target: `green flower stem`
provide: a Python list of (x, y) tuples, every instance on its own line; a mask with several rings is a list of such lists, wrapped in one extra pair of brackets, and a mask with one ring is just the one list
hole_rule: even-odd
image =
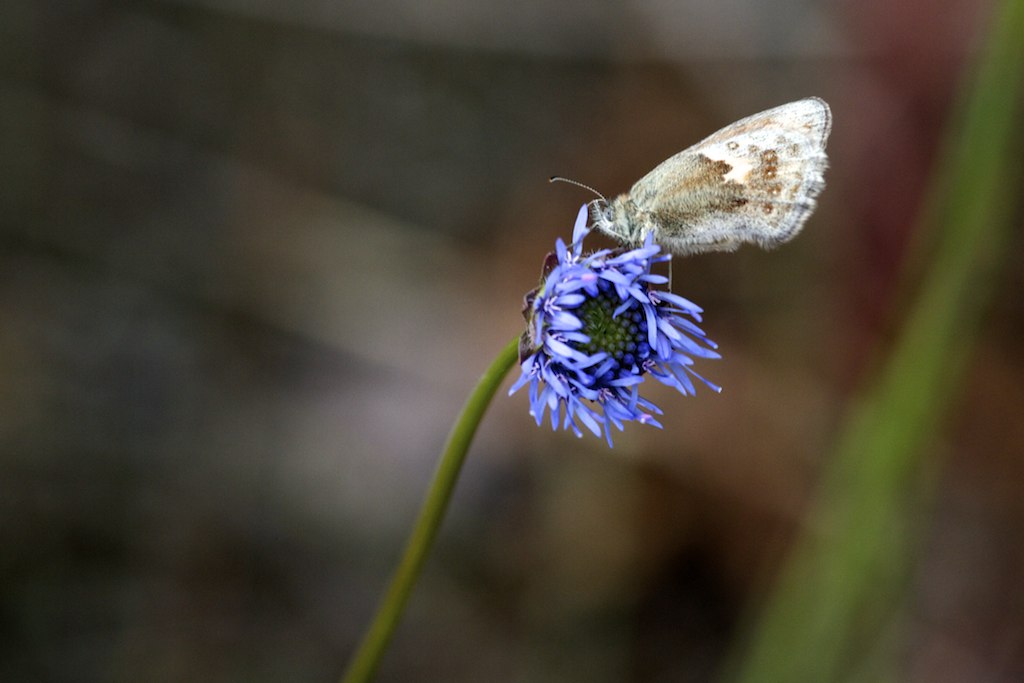
[(390, 585), (377, 610), (375, 616), (341, 680), (342, 683), (364, 683), (372, 678), (387, 647), (438, 532), (467, 452), (479, 424), (496, 391), (506, 375), (518, 360), (518, 335), (500, 353), (484, 374), (465, 404), (449, 435), (432, 481), (400, 562), (392, 578)]

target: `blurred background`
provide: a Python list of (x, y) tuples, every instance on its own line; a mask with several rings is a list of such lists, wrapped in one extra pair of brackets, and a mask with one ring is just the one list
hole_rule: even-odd
[[(821, 95), (834, 109), (828, 188), (801, 238), (771, 254), (752, 249), (675, 261), (673, 289), (706, 308), (705, 328), (725, 356), (698, 369), (725, 389), (688, 398), (652, 387), (648, 395), (666, 410), (665, 431), (630, 424), (614, 445), (534, 426), (525, 395), (498, 395), (479, 432), (436, 547), (380, 671), (379, 681), (725, 681), (797, 535), (817, 524), (808, 507), (845, 411), (890, 345), (908, 301), (900, 280), (926, 189), (958, 91), (987, 36), (990, 2), (746, 0), (667, 2), (353, 2), (202, 0), (123, 2), (12, 0), (0, 11), (0, 681), (333, 681), (369, 619), (402, 547), (450, 424), (481, 371), (522, 327), (520, 307), (557, 235), (567, 238), (585, 191), (546, 181), (560, 173), (615, 195), (670, 155), (737, 118), (805, 96)], [(898, 630), (896, 681), (1024, 681), (1024, 352), (1024, 259), (1017, 233), (952, 411), (945, 414), (921, 472), (935, 487), (907, 550), (909, 575), (885, 632)]]

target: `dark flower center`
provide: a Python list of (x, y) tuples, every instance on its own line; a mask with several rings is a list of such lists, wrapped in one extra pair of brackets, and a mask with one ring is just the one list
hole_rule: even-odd
[(591, 354), (603, 351), (616, 360), (618, 367), (610, 373), (615, 376), (619, 367), (628, 370), (635, 365), (642, 367), (642, 361), (651, 355), (647, 339), (647, 323), (639, 302), (633, 300), (628, 309), (613, 317), (614, 310), (623, 302), (616, 296), (613, 287), (582, 303), (576, 313), (583, 323), (582, 332), (590, 338), (589, 343), (579, 343), (575, 346), (584, 353)]

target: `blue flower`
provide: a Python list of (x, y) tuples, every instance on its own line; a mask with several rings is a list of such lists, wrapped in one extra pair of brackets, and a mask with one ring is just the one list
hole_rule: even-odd
[(554, 254), (548, 254), (541, 286), (526, 295), (523, 313), (528, 325), (520, 341), (521, 374), (508, 393), (529, 385), (530, 412), (539, 426), (548, 410), (553, 430), (560, 424), (582, 437), (581, 425), (599, 437), (603, 432), (611, 447), (611, 425), (621, 430), (629, 420), (661, 427), (655, 416), (663, 413), (656, 405), (639, 396), (639, 386), (648, 375), (688, 396), (696, 393), (694, 377), (718, 393), (721, 389), (693, 371), (694, 358), (719, 358), (715, 345), (695, 323), (701, 322), (702, 309), (681, 296), (651, 286), (665, 284), (668, 278), (651, 273), (653, 264), (670, 260), (648, 235), (643, 245), (635, 249), (606, 249), (583, 255), (582, 242), (588, 231), (586, 205), (579, 211), (570, 248), (559, 237)]

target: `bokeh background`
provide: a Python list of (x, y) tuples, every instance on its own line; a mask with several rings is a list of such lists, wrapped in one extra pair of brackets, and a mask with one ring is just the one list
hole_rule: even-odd
[[(478, 375), (522, 326), (519, 308), (556, 236), (568, 236), (584, 191), (545, 180), (561, 173), (614, 195), (665, 158), (737, 118), (810, 94), (826, 98), (835, 113), (827, 188), (803, 235), (785, 248), (676, 260), (673, 289), (701, 304), (724, 357), (700, 368), (725, 391), (688, 398), (652, 388), (649, 395), (667, 411), (664, 432), (631, 424), (610, 451), (602, 440), (536, 428), (524, 397), (499, 394), (477, 437), (437, 545), (380, 672), (379, 681), (728, 681), (796, 538), (817, 525), (810, 503), (851, 400), (879, 367), (911, 298), (905, 275), (924, 198), (959, 91), (986, 39), (993, 8), (989, 2), (749, 0), (666, 2), (351, 2), (204, 0), (125, 2), (12, 0), (0, 11), (0, 681), (332, 681), (353, 650), (396, 560), (451, 422)], [(1024, 681), (1024, 321), (1022, 237), (1015, 232), (965, 375), (919, 470), (929, 489), (906, 553), (908, 577), (878, 635), (895, 681)]]

